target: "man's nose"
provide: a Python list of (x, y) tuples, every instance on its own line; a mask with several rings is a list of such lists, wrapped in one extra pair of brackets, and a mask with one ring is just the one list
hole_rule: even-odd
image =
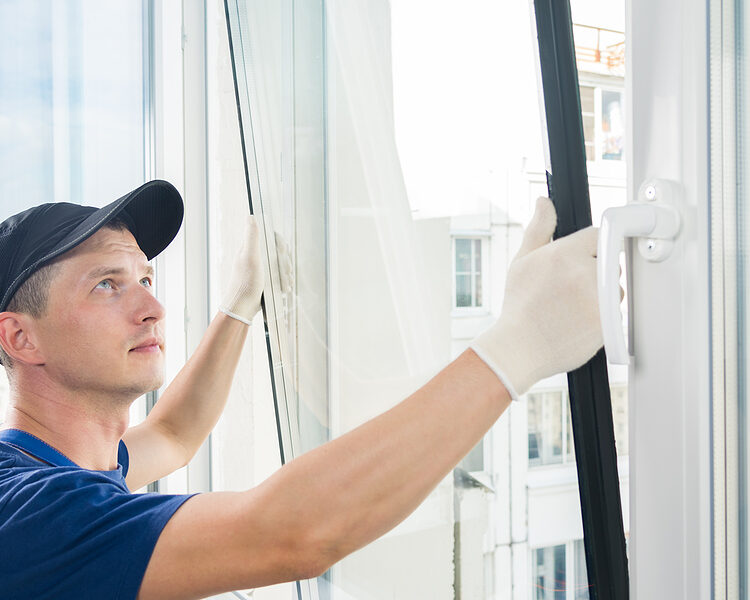
[(158, 321), (164, 320), (165, 310), (163, 306), (149, 289), (139, 284), (135, 312), (135, 318), (138, 323), (151, 319)]

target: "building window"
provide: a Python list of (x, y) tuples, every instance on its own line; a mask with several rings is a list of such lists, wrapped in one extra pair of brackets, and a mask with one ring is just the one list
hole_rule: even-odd
[(595, 162), (604, 161), (624, 161), (624, 151), (625, 126), (624, 121), (624, 90), (615, 88), (607, 88), (595, 85), (581, 85), (580, 90), (581, 105), (586, 155), (587, 161)]
[(484, 275), (486, 262), (486, 250), (487, 238), (475, 237), (455, 237), (453, 253), (454, 273), (454, 282), (453, 307), (459, 309), (482, 308), (486, 306), (486, 284)]
[(584, 544), (582, 538), (558, 545), (532, 549), (532, 593), (531, 597), (535, 600), (589, 600), (589, 585), (587, 575)]
[(564, 543), (560, 545), (533, 549), (532, 572), (533, 590), (532, 597), (536, 600), (566, 600), (566, 547)]
[[(575, 456), (569, 398), (566, 390), (529, 393), (527, 397), (528, 423), (528, 447), (529, 467), (575, 462)], [(610, 388), (616, 444), (617, 456), (628, 455), (628, 445), (627, 386), (617, 386)]]

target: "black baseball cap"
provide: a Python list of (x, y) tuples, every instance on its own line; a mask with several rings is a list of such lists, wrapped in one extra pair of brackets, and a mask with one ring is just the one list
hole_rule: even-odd
[(183, 201), (177, 189), (167, 181), (153, 179), (115, 201), (101, 208), (86, 206), (65, 202), (42, 204), (13, 215), (0, 224), (0, 312), (5, 311), (12, 297), (21, 285), (37, 270), (55, 258), (81, 243), (117, 216), (125, 222), (149, 261), (168, 246), (180, 229), (184, 212)]

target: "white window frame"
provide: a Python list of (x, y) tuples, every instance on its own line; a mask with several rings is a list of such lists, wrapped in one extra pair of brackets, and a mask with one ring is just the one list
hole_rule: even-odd
[[(630, 594), (636, 600), (651, 598), (739, 598), (726, 592), (727, 577), (737, 577), (738, 569), (726, 574), (727, 554), (736, 551), (721, 537), (729, 531), (738, 532), (723, 518), (713, 522), (712, 477), (724, 469), (723, 457), (712, 455), (712, 441), (724, 445), (725, 439), (711, 439), (711, 408), (723, 405), (731, 391), (722, 378), (724, 364), (731, 368), (730, 357), (710, 354), (713, 336), (711, 307), (717, 313), (713, 325), (723, 326), (723, 298), (711, 305), (711, 277), (722, 279), (722, 269), (708, 269), (712, 248), (720, 255), (725, 240), (709, 237), (710, 207), (722, 208), (720, 190), (715, 197), (710, 185), (722, 186), (725, 169), (720, 163), (710, 178), (708, 166), (722, 156), (724, 148), (709, 138), (709, 91), (712, 95), (711, 111), (719, 117), (733, 114), (721, 101), (722, 90), (732, 99), (735, 91), (722, 82), (723, 59), (731, 62), (735, 39), (733, 32), (721, 38), (722, 28), (734, 25), (734, 16), (721, 13), (734, 3), (712, 0), (707, 3), (686, 3), (675, 0), (632, 0), (626, 3), (626, 36), (635, 41), (627, 47), (626, 75), (628, 195), (633, 199), (645, 179), (657, 177), (679, 182), (679, 204), (690, 229), (679, 236), (672, 255), (656, 268), (635, 249), (629, 248), (629, 338), (634, 356), (629, 365), (629, 433), (631, 538), (629, 544)], [(730, 329), (736, 336), (736, 322), (729, 322)], [(734, 186), (728, 185), (728, 194), (737, 194)], [(711, 372), (711, 359), (716, 359), (716, 371)]]
[[(452, 279), (451, 288), (452, 297), (451, 301), (452, 311), (451, 316), (471, 316), (488, 314), (491, 306), (489, 297), (490, 287), (489, 277), (490, 269), (489, 261), (490, 243), (490, 233), (483, 231), (467, 230), (469, 231), (451, 231), (451, 275)], [(459, 307), (456, 302), (456, 243), (456, 239), (480, 240), (481, 246), (481, 263), (480, 272), (482, 284), (482, 293), (481, 304), (477, 306)], [(473, 258), (474, 254), (472, 249), (472, 269), (474, 264)], [(472, 285), (472, 294), (476, 293), (473, 285)], [(472, 270), (472, 281), (474, 271)]]
[[(206, 170), (205, 0), (189, 3), (148, 3), (153, 34), (149, 42), (152, 55), (153, 130), (151, 137), (153, 145), (152, 177), (170, 181), (181, 193), (186, 208), (182, 228), (170, 246), (156, 258), (156, 294), (169, 316), (166, 325), (166, 342), (170, 349), (166, 357), (165, 386), (170, 383), (197, 346), (208, 325), (208, 288)], [(210, 437), (188, 465), (161, 479), (153, 488), (162, 493), (186, 493), (211, 491)]]

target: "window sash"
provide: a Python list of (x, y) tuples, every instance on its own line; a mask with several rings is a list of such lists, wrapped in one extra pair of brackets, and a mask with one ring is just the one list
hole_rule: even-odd
[[(252, 35), (246, 3), (237, 0), (225, 0), (224, 4), (239, 124), (245, 178), (250, 212), (256, 215), (260, 224), (261, 246), (265, 251), (266, 288), (261, 302), (280, 452), (283, 465), (303, 452), (294, 382), (294, 349), (290, 347), (284, 331), (288, 305), (282, 287), (274, 225), (272, 215), (279, 207), (274, 204), (273, 193), (264, 199), (260, 180), (271, 167), (264, 163), (256, 145), (256, 136), (262, 127), (256, 83), (248, 72), (254, 65), (250, 42)], [(296, 597), (300, 600), (318, 600), (318, 588), (316, 579), (296, 582)], [(291, 28), (290, 20), (284, 19), (285, 26)], [(285, 2), (284, 8), (291, 6)]]

